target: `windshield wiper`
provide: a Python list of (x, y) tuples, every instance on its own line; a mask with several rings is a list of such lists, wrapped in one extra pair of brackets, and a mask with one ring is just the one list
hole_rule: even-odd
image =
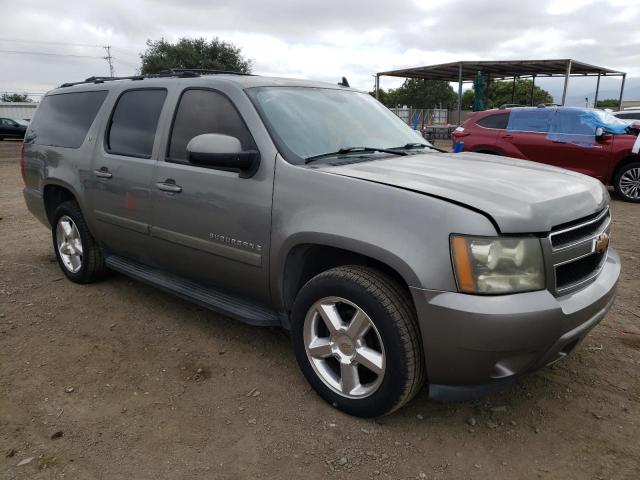
[(373, 153), (377, 152), (386, 153), (403, 156), (408, 154), (397, 149), (391, 149), (371, 147), (349, 147), (347, 148), (342, 148), (337, 151), (312, 156), (305, 158), (305, 164), (307, 164), (318, 159), (336, 156), (338, 155), (352, 153)]
[(446, 153), (450, 153), (445, 150), (439, 148), (432, 145), (421, 143), (408, 143), (401, 147), (394, 147), (391, 149), (398, 150), (405, 150), (421, 148), (427, 148), (435, 150), (439, 152)]

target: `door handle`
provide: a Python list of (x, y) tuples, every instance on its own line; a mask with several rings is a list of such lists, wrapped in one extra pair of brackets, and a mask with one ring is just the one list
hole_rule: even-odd
[(157, 188), (163, 191), (173, 193), (179, 193), (182, 191), (182, 187), (178, 185), (176, 185), (175, 181), (172, 179), (168, 179), (163, 182), (160, 182), (156, 183)]
[(513, 135), (509, 134), (506, 134), (502, 135), (502, 138), (513, 138)]
[(94, 175), (100, 178), (104, 178), (108, 179), (112, 178), (113, 175), (109, 171), (107, 167), (102, 167), (98, 170), (94, 170)]

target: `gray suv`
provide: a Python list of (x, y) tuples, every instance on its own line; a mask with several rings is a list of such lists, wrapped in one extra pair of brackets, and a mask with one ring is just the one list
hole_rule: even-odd
[(436, 149), (369, 95), (341, 85), (255, 76), (186, 71), (151, 77), (99, 78), (62, 86), (45, 95), (26, 134), (22, 164), (25, 200), (32, 213), (52, 231), (53, 247), (63, 273), (73, 282), (90, 283), (114, 270), (213, 310), (257, 326), (280, 326), (290, 331), (294, 351), (303, 374), (320, 396), (337, 408), (357, 416), (378, 416), (394, 411), (410, 400), (426, 383), (431, 397), (441, 399), (471, 398), (504, 386), (519, 376), (564, 358), (609, 311), (620, 271), (620, 258), (609, 246), (609, 194), (600, 182), (587, 176), (536, 163), (474, 153), (448, 154)]

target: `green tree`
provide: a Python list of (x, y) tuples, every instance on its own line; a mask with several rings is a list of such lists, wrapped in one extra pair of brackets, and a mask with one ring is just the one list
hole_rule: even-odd
[[(515, 96), (512, 101), (513, 81), (492, 81), (487, 88), (485, 106), (487, 109), (492, 108), (496, 108), (502, 105), (513, 103), (523, 105), (531, 105), (531, 93), (532, 81), (527, 79), (521, 79), (516, 81), (516, 85)], [(549, 92), (537, 86), (534, 86), (533, 105), (552, 103), (553, 99)], [(473, 105), (474, 95), (473, 88), (463, 92), (462, 101), (462, 110), (471, 110)]]
[(407, 79), (402, 86), (396, 89), (390, 89), (386, 91), (380, 88), (379, 95), (379, 100), (385, 105), (389, 107), (393, 107), (405, 105), (415, 108), (449, 108), (453, 108), (457, 101), (457, 96), (453, 89), (448, 82), (435, 80)]
[(28, 96), (27, 94), (9, 93), (3, 93), (0, 97), (0, 101), (3, 102), (14, 102), (31, 103), (32, 101)]
[(597, 101), (596, 108), (610, 108), (615, 109), (619, 108), (619, 101), (616, 99), (604, 99), (606, 100), (601, 100)]
[(157, 41), (147, 40), (147, 50), (139, 56), (142, 61), (141, 74), (154, 74), (171, 68), (192, 69), (202, 69), (225, 70), (243, 73), (250, 73), (252, 68), (252, 61), (242, 55), (241, 49), (230, 43), (221, 40), (216, 37), (209, 41), (204, 38), (198, 38), (194, 39), (182, 38), (173, 44), (162, 39)]

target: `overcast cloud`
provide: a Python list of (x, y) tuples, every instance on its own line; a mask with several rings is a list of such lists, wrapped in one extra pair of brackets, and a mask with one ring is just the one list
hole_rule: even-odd
[[(234, 0), (223, 2), (207, 0), (134, 0), (84, 1), (68, 0), (64, 2), (0, 0), (2, 15), (0, 35), (0, 91), (43, 92), (63, 82), (77, 80), (93, 75), (108, 75), (107, 64), (101, 45), (111, 45), (117, 75), (133, 74), (139, 66), (139, 53), (144, 51), (146, 39), (176, 40), (180, 37), (217, 37), (235, 43), (254, 61), (254, 73), (334, 81), (345, 75), (354, 87), (372, 90), (374, 72), (406, 67), (462, 60), (571, 58), (628, 72), (632, 76), (640, 76), (640, 35), (635, 27), (640, 23), (640, 0), (547, 0), (525, 1), (503, 0), (422, 0), (368, 1)], [(594, 79), (578, 79), (570, 85), (576, 90), (590, 89)], [(619, 80), (609, 79), (601, 85), (606, 92), (619, 88)], [(558, 82), (544, 80), (539, 83), (558, 95)], [(7, 51), (69, 54), (77, 57), (34, 55)], [(383, 79), (382, 87), (396, 87), (402, 80)], [(62, 42), (95, 46), (68, 46)]]

